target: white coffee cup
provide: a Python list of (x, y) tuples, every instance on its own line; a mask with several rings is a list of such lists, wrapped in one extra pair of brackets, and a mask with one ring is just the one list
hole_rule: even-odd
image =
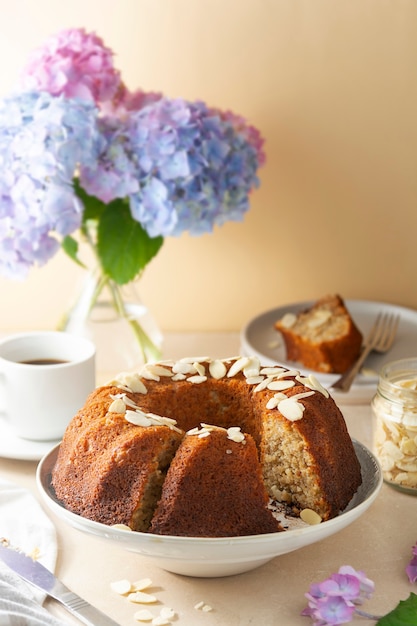
[(88, 395), (95, 388), (95, 345), (87, 339), (63, 332), (40, 331), (11, 335), (0, 341), (0, 411), (4, 412), (11, 428), (18, 437), (38, 441), (57, 440), (61, 438), (70, 420), (83, 405)]

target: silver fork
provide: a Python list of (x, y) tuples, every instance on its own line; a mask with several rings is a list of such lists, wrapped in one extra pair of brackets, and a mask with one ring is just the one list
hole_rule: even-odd
[(361, 353), (357, 360), (331, 387), (340, 391), (349, 391), (354, 379), (371, 351), (376, 351), (380, 353), (385, 353), (390, 349), (395, 339), (398, 327), (400, 316), (387, 313), (379, 313), (368, 335), (365, 340)]

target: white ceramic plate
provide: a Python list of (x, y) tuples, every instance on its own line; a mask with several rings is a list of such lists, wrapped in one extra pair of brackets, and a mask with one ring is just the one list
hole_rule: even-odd
[(232, 575), (251, 570), (269, 561), (279, 555), (291, 552), (330, 536), (338, 532), (359, 518), (369, 507), (378, 495), (382, 482), (382, 475), (377, 461), (370, 451), (360, 443), (354, 440), (355, 449), (361, 466), (362, 484), (347, 507), (338, 517), (314, 526), (302, 525), (298, 523), (297, 528), (283, 532), (249, 536), (218, 538), (201, 538), (155, 535), (147, 533), (133, 532), (113, 528), (84, 518), (65, 509), (56, 497), (51, 482), (51, 473), (57, 457), (59, 446), (45, 456), (38, 466), (37, 475), (37, 485), (43, 500), (53, 513), (76, 529), (117, 543), (130, 551), (152, 558), (157, 565), (166, 570), (183, 575), (202, 577), (216, 577)]
[(48, 452), (57, 445), (58, 441), (33, 441), (17, 437), (14, 433), (5, 417), (0, 414), (0, 457), (19, 460), (38, 461)]
[[(396, 339), (391, 349), (385, 354), (371, 353), (366, 361), (366, 369), (371, 371), (375, 374), (365, 376), (360, 373), (348, 393), (331, 390), (332, 397), (340, 403), (368, 402), (375, 392), (378, 379), (378, 373), (383, 365), (388, 362), (408, 357), (417, 356), (417, 312), (407, 308), (380, 302), (353, 300), (346, 300), (345, 303), (351, 315), (364, 337), (368, 334), (378, 313), (382, 311), (400, 315), (400, 321)], [(263, 313), (248, 322), (241, 334), (241, 352), (247, 356), (254, 355), (258, 356), (263, 364), (270, 365), (279, 363), (290, 368), (295, 367), (305, 375), (313, 373), (324, 386), (328, 388), (336, 381), (339, 375), (317, 373), (305, 368), (301, 364), (287, 361), (285, 345), (279, 332), (275, 330), (274, 323), (286, 313), (291, 312), (297, 313), (310, 307), (314, 301), (307, 301), (287, 305)]]

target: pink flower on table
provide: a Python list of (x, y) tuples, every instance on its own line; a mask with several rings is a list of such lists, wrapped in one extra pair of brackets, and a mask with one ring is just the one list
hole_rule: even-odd
[(356, 571), (353, 567), (345, 565), (339, 568), (339, 572), (319, 583), (313, 583), (310, 587), (309, 592), (305, 594), (309, 605), (302, 611), (301, 615), (309, 617), (313, 620), (314, 626), (339, 626), (350, 621), (355, 613), (369, 616), (355, 607), (360, 604), (366, 599), (370, 598), (374, 590), (374, 583), (361, 571)]
[(112, 100), (121, 86), (120, 72), (113, 67), (113, 52), (105, 46), (101, 38), (94, 33), (88, 33), (83, 29), (67, 29), (49, 38), (43, 46), (37, 49), (30, 55), (28, 63), (21, 78), (21, 87), (26, 90), (46, 91), (55, 96), (62, 94), (67, 97), (76, 97), (98, 103)]
[(412, 552), (413, 556), (406, 568), (406, 572), (409, 579), (410, 583), (414, 583), (417, 582), (417, 543), (412, 547)]

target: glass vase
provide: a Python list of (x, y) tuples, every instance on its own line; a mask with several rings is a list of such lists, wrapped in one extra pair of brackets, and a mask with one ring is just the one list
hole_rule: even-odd
[(155, 362), (161, 358), (162, 335), (154, 319), (138, 295), (135, 282), (120, 286), (102, 273), (98, 267), (94, 272), (88, 272), (82, 284), (81, 289), (71, 306), (58, 325), (59, 330), (83, 336), (92, 340), (96, 346), (96, 368), (98, 375), (111, 377), (120, 372), (138, 369), (146, 362)]

